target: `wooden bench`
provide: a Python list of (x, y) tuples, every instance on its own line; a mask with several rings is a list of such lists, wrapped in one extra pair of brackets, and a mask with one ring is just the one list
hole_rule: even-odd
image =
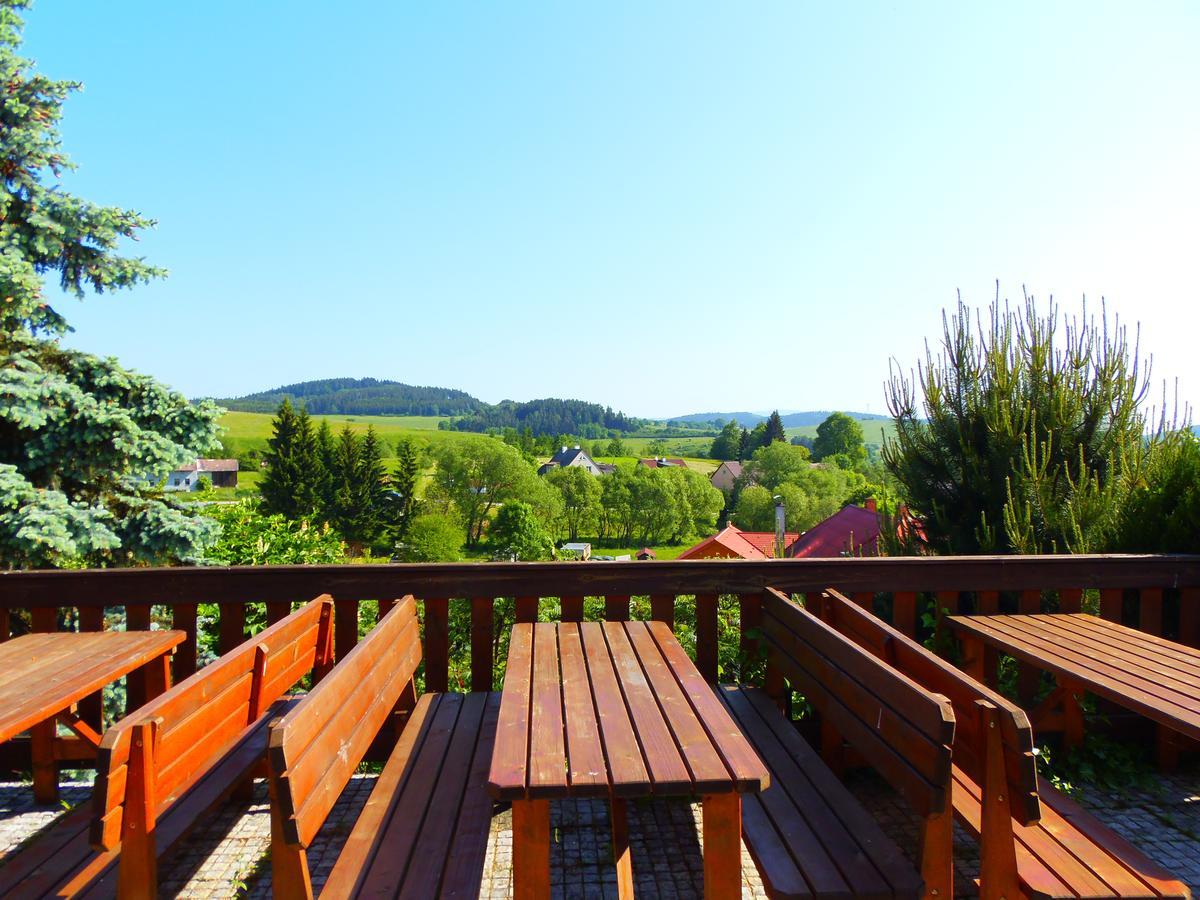
[[(769, 649), (767, 690), (726, 685), (719, 695), (770, 771), (770, 787), (759, 795), (743, 795), (743, 837), (772, 897), (852, 896), (911, 897), (941, 893), (952, 881), (949, 825), (950, 747), (956, 726), (950, 704), (891, 669), (778, 592), (768, 591), (763, 598), (763, 636)], [(820, 713), (829, 750), (837, 733), (902, 793), (925, 821), (920, 873), (778, 709), (784, 678)]]
[(1086, 811), (1037, 777), (1032, 728), (1025, 713), (1012, 703), (831, 589), (819, 600), (824, 621), (928, 689), (944, 694), (954, 706), (958, 724), (953, 750), (953, 807), (957, 819), (981, 842), (981, 897), (1098, 898), (1181, 898), (1190, 896), (1189, 888)]
[[(322, 896), (347, 897), (381, 893), (403, 897), (476, 897), (480, 886), (492, 808), (486, 789), (500, 699), (498, 693), (423, 694), (414, 706), (398, 740), (325, 885)], [(272, 869), (274, 897), (312, 897), (306, 852), (373, 740), (397, 710), (410, 704), (421, 650), (415, 600), (405, 596), (308, 696), (271, 726), (269, 759), (272, 800)]]
[(157, 859), (184, 838), (201, 818), (254, 776), (265, 760), (269, 722), (294, 701), (283, 696), (311, 671), (317, 679), (332, 665), (332, 599), (322, 595), (180, 683), (107, 730), (101, 741), (92, 801), (73, 810), (0, 869), (0, 897), (156, 897)]

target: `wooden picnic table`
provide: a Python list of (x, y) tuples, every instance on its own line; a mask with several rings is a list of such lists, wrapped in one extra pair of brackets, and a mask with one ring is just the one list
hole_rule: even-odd
[(0, 743), (26, 731), (30, 732), (35, 798), (45, 804), (58, 800), (58, 785), (56, 761), (57, 725), (60, 721), (74, 732), (93, 755), (102, 736), (73, 709), (79, 701), (125, 675), (142, 669), (148, 700), (166, 690), (170, 683), (170, 654), (187, 638), (186, 632), (175, 630), (119, 632), (108, 631), (83, 633), (59, 632), (28, 634), (0, 643)]
[(962, 641), (966, 668), (983, 681), (994, 679), (997, 652), (1053, 674), (1057, 687), (1029, 715), (1035, 730), (1062, 730), (1067, 745), (1076, 745), (1083, 739), (1083, 720), (1078, 700), (1085, 691), (1153, 720), (1159, 727), (1158, 751), (1160, 764), (1170, 768), (1177, 753), (1177, 734), (1200, 740), (1200, 651), (1087, 614), (1033, 614), (1023, 615), (952, 616), (948, 620)]
[(521, 623), (513, 627), (488, 786), (494, 798), (512, 801), (514, 889), (517, 897), (549, 897), (550, 798), (609, 798), (619, 895), (633, 896), (626, 811), (628, 799), (654, 796), (701, 797), (703, 806), (705, 896), (741, 897), (741, 793), (762, 791), (770, 784), (767, 769), (664, 622), (610, 622), (598, 623)]

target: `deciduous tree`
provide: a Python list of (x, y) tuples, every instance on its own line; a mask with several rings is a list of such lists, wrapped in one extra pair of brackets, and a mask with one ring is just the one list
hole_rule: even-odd
[(861, 425), (844, 413), (834, 412), (818, 425), (816, 437), (813, 443), (812, 452), (813, 458), (818, 461), (834, 455), (846, 455), (852, 462), (866, 461), (867, 455)]

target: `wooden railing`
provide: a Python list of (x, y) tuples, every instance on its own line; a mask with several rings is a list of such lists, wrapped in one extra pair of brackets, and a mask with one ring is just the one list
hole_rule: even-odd
[(13, 633), (15, 611), (27, 609), (33, 631), (54, 630), (61, 610), (73, 610), (73, 628), (99, 630), (106, 609), (123, 608), (128, 629), (150, 628), (152, 607), (168, 609), (171, 626), (188, 632), (189, 639), (175, 655), (176, 678), (192, 673), (197, 665), (197, 616), (200, 603), (216, 604), (219, 614), (219, 648), (224, 651), (245, 640), (248, 607), (262, 603), (269, 623), (284, 617), (292, 604), (328, 591), (336, 600), (336, 648), (340, 657), (359, 639), (361, 602), (375, 599), (385, 612), (392, 600), (409, 592), (424, 602), (426, 681), (431, 689), (446, 689), (448, 613), (450, 600), (469, 601), (471, 614), (472, 687), (482, 688), (492, 680), (495, 598), (514, 598), (518, 622), (536, 617), (539, 598), (559, 598), (563, 620), (581, 620), (585, 598), (603, 598), (603, 618), (618, 620), (630, 617), (630, 597), (648, 597), (652, 617), (674, 622), (677, 603), (691, 603), (695, 614), (696, 656), (705, 674), (715, 678), (718, 596), (737, 595), (743, 633), (758, 626), (758, 596), (767, 585), (799, 595), (833, 586), (872, 608), (909, 635), (920, 633), (922, 608), (967, 612), (1079, 610), (1087, 592), (1098, 592), (1098, 612), (1105, 617), (1194, 644), (1200, 639), (1200, 556), (1011, 556), (1007, 557), (966, 557), (667, 562), (424, 564), (28, 571), (0, 573), (0, 641)]
[[(188, 633), (173, 659), (176, 680), (193, 673), (199, 662), (198, 620), (203, 603), (216, 605), (217, 652), (229, 651), (247, 637), (248, 614), (269, 624), (286, 616), (292, 605), (326, 592), (335, 597), (335, 642), (338, 659), (346, 654), (371, 622), (363, 614), (363, 601), (377, 601), (377, 615), (384, 614), (394, 599), (410, 593), (421, 601), (425, 657), (423, 677), (426, 690), (492, 689), (503, 670), (496, 665), (503, 632), (497, 625), (497, 598), (512, 599), (512, 616), (517, 622), (537, 619), (540, 599), (554, 598), (559, 618), (573, 622), (588, 617), (621, 620), (635, 613), (673, 623), (686, 617), (698, 667), (708, 679), (745, 678), (746, 668), (718, 671), (719, 640), (732, 641), (742, 660), (756, 656), (761, 593), (767, 585), (799, 596), (834, 586), (911, 636), (924, 637), (942, 612), (1033, 612), (1051, 609), (1074, 611), (1087, 606), (1107, 618), (1200, 647), (1200, 556), (1011, 556), (750, 561), (429, 564), (28, 571), (0, 573), (0, 641), (21, 630), (50, 631), (62, 626), (90, 632), (104, 628), (106, 613), (124, 612), (125, 628), (149, 629), (153, 622)], [(468, 676), (451, 679), (451, 603), (470, 621), (463, 652), (470, 656)], [(81, 716), (99, 725), (100, 697), (81, 703)], [(143, 687), (133, 678), (127, 685), (131, 705), (141, 703)], [(1022, 676), (1022, 693), (1032, 693), (1034, 672)], [(12, 746), (1, 755), (12, 760)]]

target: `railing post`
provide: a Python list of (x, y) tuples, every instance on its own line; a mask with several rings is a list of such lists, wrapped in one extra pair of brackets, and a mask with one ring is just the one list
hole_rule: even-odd
[(523, 596), (515, 598), (515, 606), (516, 622), (521, 623), (530, 623), (538, 621), (538, 597)]
[(608, 621), (628, 621), (629, 617), (629, 609), (630, 597), (627, 595), (606, 595), (605, 600), (605, 619)]
[(560, 598), (561, 602), (561, 618), (563, 622), (581, 622), (583, 618), (584, 597), (580, 596), (565, 596)]
[(1162, 635), (1163, 611), (1163, 592), (1161, 588), (1145, 588), (1140, 591), (1139, 620), (1139, 629), (1150, 634), (1157, 636)]
[(218, 603), (220, 619), (219, 626), (219, 653), (223, 655), (241, 644), (245, 638), (245, 609), (243, 603), (228, 602)]
[[(147, 673), (143, 668), (129, 674), (126, 679), (126, 709), (127, 713), (139, 708), (145, 704), (150, 695), (147, 680)], [(126, 627), (128, 631), (148, 631), (151, 627), (151, 607), (145, 604), (126, 605)]]
[(1179, 608), (1179, 642), (1192, 647), (1200, 646), (1200, 588), (1193, 588), (1180, 589)]
[(359, 604), (357, 600), (335, 600), (334, 625), (335, 655), (338, 661), (344, 659), (358, 642), (359, 610)]
[(1103, 619), (1120, 624), (1123, 619), (1123, 589), (1101, 589), (1100, 596), (1100, 615)]
[[(1026, 707), (1034, 700), (1041, 677), (1039, 670), (1027, 664), (1018, 663), (1018, 671), (1017, 692), (1022, 705)], [(1041, 612), (1041, 590), (1023, 590), (1020, 595), (1018, 602), (1018, 613), (1023, 614), (1036, 614)]]
[(266, 603), (266, 610), (268, 626), (277, 623), (287, 616), (291, 611), (291, 603), (286, 601), (275, 601)]
[(53, 632), (57, 630), (57, 609), (53, 607), (35, 607), (30, 610), (32, 632), (41, 633)]
[(718, 676), (718, 595), (713, 594), (695, 595), (696, 617), (696, 662), (698, 670), (707, 681), (716, 683)]
[(8, 607), (0, 608), (0, 642), (7, 641), (10, 635), (10, 612)]
[(1000, 597), (998, 591), (980, 591), (977, 595), (977, 613), (984, 615), (994, 615), (999, 613), (1000, 609)]
[[(102, 733), (104, 729), (103, 722), (103, 708), (102, 691), (98, 691), (81, 700), (79, 704), (79, 716), (96, 731)], [(79, 628), (81, 632), (99, 632), (103, 630), (104, 622), (104, 612), (102, 607), (89, 606), (79, 608)]]
[(675, 594), (669, 594), (657, 593), (650, 596), (652, 620), (665, 622), (673, 631), (675, 618)]
[(911, 638), (917, 638), (917, 594), (913, 592), (895, 592), (893, 596), (893, 624), (902, 633)]
[(197, 603), (186, 603), (172, 606), (172, 625), (174, 629), (181, 630), (187, 634), (186, 640), (178, 646), (173, 658), (173, 672), (174, 682), (177, 683), (195, 672), (197, 665)]
[(1066, 614), (1071, 614), (1080, 613), (1082, 609), (1082, 597), (1083, 591), (1079, 588), (1064, 588), (1059, 590), (1059, 612)]
[(471, 691), (491, 691), (493, 683), (493, 632), (494, 614), (493, 597), (476, 597), (471, 599)]
[(762, 618), (761, 603), (761, 593), (744, 593), (739, 596), (740, 640), (740, 653), (743, 666), (757, 656), (760, 650), (761, 642), (759, 638), (751, 633), (761, 627)]
[(427, 598), (424, 602), (425, 674), (425, 691), (439, 693), (448, 691), (448, 618), (449, 602), (448, 598)]

